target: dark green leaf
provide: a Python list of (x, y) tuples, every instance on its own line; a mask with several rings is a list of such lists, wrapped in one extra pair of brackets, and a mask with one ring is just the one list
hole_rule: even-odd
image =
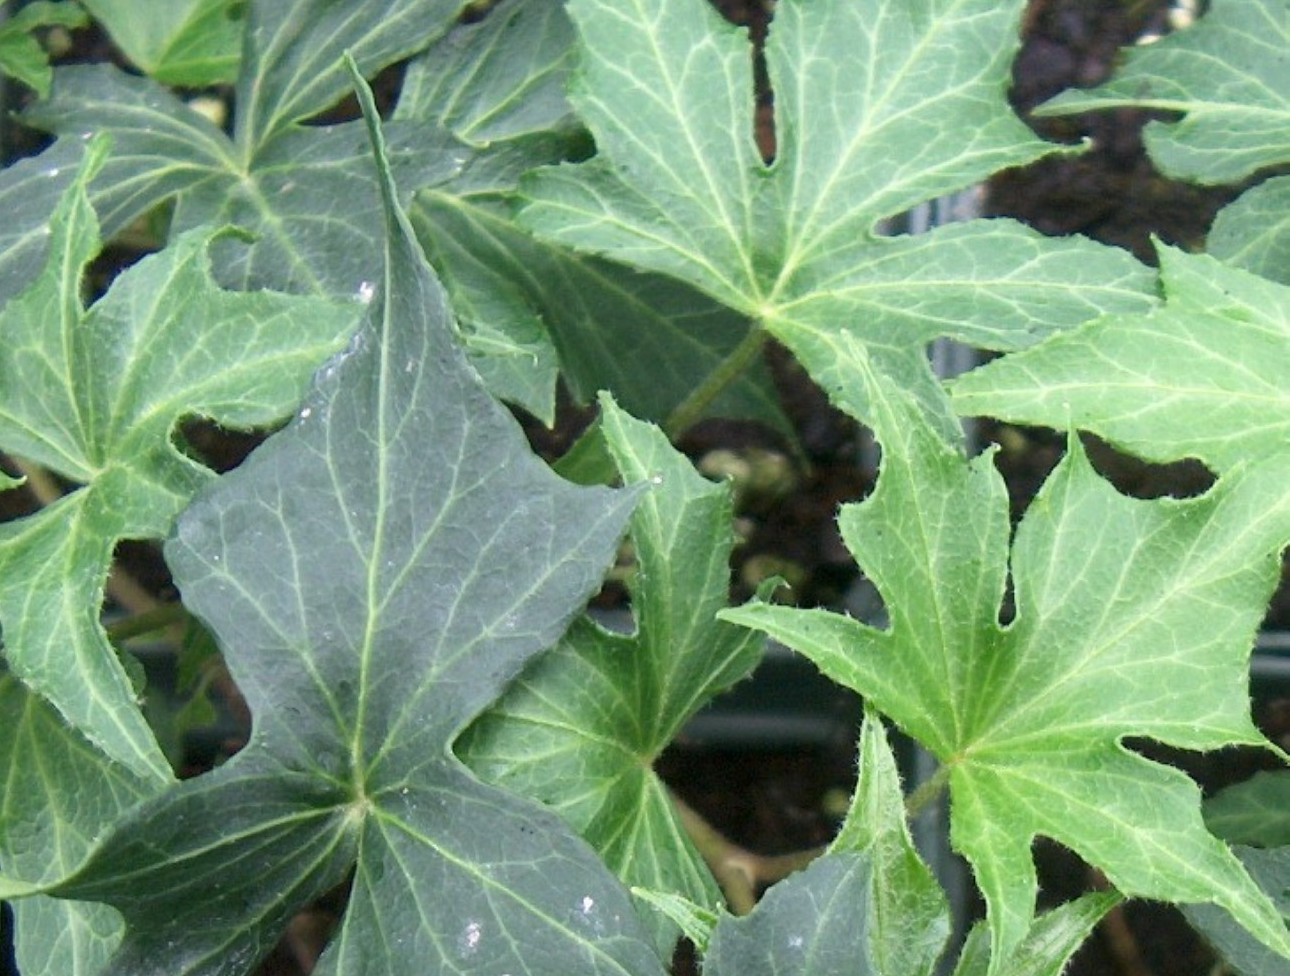
[(1230, 843), (1258, 847), (1276, 847), (1285, 845), (1290, 839), (1290, 807), (1291, 787), (1289, 770), (1259, 772), (1246, 781), (1228, 787), (1215, 794), (1204, 803), (1203, 810), (1206, 826), (1217, 836)]
[(0, 617), (4, 626), (5, 657), (16, 675), (55, 704), (67, 720), (110, 756), (140, 774), (169, 778), (168, 768), (135, 702), (135, 692), (97, 621), (113, 547), (119, 539), (161, 537), (197, 488), (213, 476), (171, 444), (176, 423), (185, 416), (200, 414), (232, 427), (263, 425), (282, 417), (298, 402), (310, 370), (345, 341), (357, 318), (356, 306), (268, 293), (245, 295), (222, 292), (211, 281), (207, 259), (208, 244), (218, 232), (198, 229), (120, 275), (103, 298), (86, 311), (79, 298), (83, 269), (98, 250), (97, 226), (84, 187), (103, 164), (106, 142), (92, 142), (79, 176), (51, 219), (51, 258), (41, 275), (0, 314), (0, 386), (6, 393), (0, 412), (0, 446), (83, 486), (37, 514), (0, 525)]
[[(1225, 912), (1215, 905), (1190, 905), (1183, 908), (1185, 917), (1214, 947), (1236, 976), (1288, 976), (1291, 970), (1289, 959), (1259, 941)], [(1265, 849), (1236, 846), (1232, 848), (1260, 887), (1271, 897), (1284, 917), (1290, 918), (1290, 882), (1291, 876), (1290, 847), (1285, 845), (1280, 847)]]
[(710, 941), (703, 976), (813, 976), (831, 973), (849, 973), (855, 976), (874, 976), (878, 973), (867, 927), (860, 924), (871, 906), (870, 878), (871, 866), (868, 856), (855, 852), (824, 855), (805, 869), (771, 888), (751, 914), (741, 918), (725, 917), (718, 923)]
[[(159, 790), (159, 779), (139, 776), (108, 758), (67, 725), (59, 714), (9, 674), (0, 674), (0, 777), (5, 786), (0, 812), (0, 872), (38, 886), (59, 880), (78, 866), (98, 836), (118, 817), (137, 802)], [(69, 901), (40, 895), (13, 902), (16, 957), (23, 976), (96, 976), (120, 939), (122, 926), (119, 914), (106, 905)]]
[[(191, 505), (166, 550), (186, 602), (215, 631), (255, 717), (249, 746), (226, 765), (149, 802), (112, 833), (62, 893), (111, 901), (128, 920), (127, 938), (108, 973), (244, 973), (273, 940), (294, 910), (354, 871), (347, 914), (316, 972), (408, 974), (460, 970), (541, 974), (649, 974), (660, 968), (641, 933), (629, 896), (581, 841), (541, 807), (475, 780), (450, 753), (450, 743), (532, 657), (556, 641), (601, 577), (634, 501), (633, 493), (569, 486), (533, 457), (514, 421), (486, 391), (454, 341), (443, 294), (418, 252), (379, 145), (386, 268), (357, 341), (323, 369), (297, 419)], [(381, 140), (368, 90), (362, 92), (373, 139)]]

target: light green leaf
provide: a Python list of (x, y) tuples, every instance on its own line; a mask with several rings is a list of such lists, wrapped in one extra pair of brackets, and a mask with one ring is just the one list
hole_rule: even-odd
[(1222, 789), (1203, 804), (1203, 812), (1206, 825), (1214, 834), (1231, 843), (1261, 847), (1276, 847), (1285, 845), (1290, 840), (1290, 808), (1291, 786), (1289, 770), (1259, 772), (1246, 781)]
[[(638, 569), (630, 584), (637, 627), (633, 634), (615, 634), (586, 619), (577, 622), (555, 649), (534, 662), (495, 707), (476, 722), (456, 748), (474, 771), (493, 783), (543, 800), (576, 827), (627, 885), (678, 893), (698, 905), (721, 901), (719, 888), (684, 830), (667, 789), (650, 766), (702, 704), (750, 672), (759, 660), (763, 643), (758, 634), (714, 620), (715, 612), (727, 604), (732, 536), (732, 504), (728, 487), (703, 479), (654, 426), (634, 419), (603, 395), (601, 428), (623, 482), (649, 486), (630, 522)], [(680, 932), (673, 923), (658, 914), (644, 913), (653, 924), (658, 951), (668, 959)]]
[(1213, 223), (1207, 239), (1207, 252), (1226, 264), (1246, 270), (1282, 284), (1289, 284), (1291, 260), (1290, 250), (1291, 222), (1290, 178), (1283, 176), (1272, 178), (1248, 190), (1232, 203), (1221, 210)]
[[(1208, 255), (1190, 255), (1158, 243), (1165, 303), (1149, 315), (1107, 316), (959, 378), (952, 387), (956, 409), (967, 415), (986, 414), (1020, 423), (1082, 428), (1149, 460), (1166, 462), (1189, 456), (1199, 458), (1217, 472), (1285, 460), (1290, 448), (1289, 346), (1289, 288), (1223, 264)], [(1271, 483), (1275, 493), (1287, 493), (1285, 476)]]
[(145, 73), (167, 85), (195, 87), (232, 83), (237, 77), (244, 22), (249, 0), (82, 0), (85, 7), (101, 23), (124, 54)]
[(75, 3), (46, 0), (33, 0), (0, 22), (0, 72), (18, 80), (32, 88), (43, 98), (48, 94), (52, 73), (47, 52), (30, 32), (37, 28), (55, 26), (75, 28), (84, 26), (88, 21), (84, 11)]
[(1220, 0), (1193, 26), (1150, 44), (1129, 50), (1114, 79), (1094, 89), (1067, 91), (1034, 110), (1038, 115), (1056, 115), (1124, 106), (1185, 113), (1180, 122), (1149, 122), (1143, 131), (1149, 154), (1160, 170), (1173, 178), (1208, 183), (1239, 182), (1257, 169), (1287, 162), (1290, 152), (1290, 30), (1288, 10), (1267, 0)]
[[(82, 862), (94, 839), (129, 807), (160, 789), (157, 778), (139, 776), (111, 761), (65, 723), (59, 714), (10, 675), (0, 673), (0, 760), (0, 781), (6, 783), (0, 807), (0, 870), (38, 889), (67, 875)], [(37, 896), (13, 902), (16, 959), (23, 976), (97, 976), (122, 934), (121, 916), (109, 906)], [(16, 898), (30, 893), (0, 882), (0, 898)]]
[[(1183, 908), (1184, 915), (1197, 931), (1208, 940), (1236, 976), (1288, 976), (1292, 970), (1286, 957), (1259, 942), (1224, 911), (1213, 905), (1188, 905)], [(1239, 845), (1232, 848), (1260, 887), (1271, 897), (1284, 917), (1290, 918), (1290, 898), (1291, 866), (1289, 845), (1263, 850)]]
[(779, 158), (769, 166), (759, 158), (752, 134), (752, 52), (744, 31), (729, 26), (704, 2), (576, 0), (568, 6), (581, 38), (581, 60), (570, 97), (597, 140), (600, 155), (586, 163), (542, 169), (523, 184), (521, 222), (548, 239), (689, 282), (786, 342), (819, 378), (824, 338), (845, 328), (871, 345), (888, 368), (915, 376), (927, 341), (948, 334), (996, 348), (1018, 348), (1083, 321), (1099, 309), (1133, 311), (1149, 307), (1148, 276), (1129, 256), (1112, 252), (1095, 264), (1097, 249), (1048, 240), (1010, 222), (978, 222), (915, 237), (881, 238), (875, 228), (887, 217), (1059, 149), (1037, 139), (1013, 114), (1003, 96), (1016, 41), (1018, 10), (997, 0), (921, 5), (891, 0), (863, 3), (790, 0), (779, 5), (764, 48), (775, 98)]
[(908, 829), (900, 779), (884, 725), (876, 715), (866, 712), (861, 729), (859, 748), (859, 772), (856, 790), (841, 829), (829, 850), (834, 853), (854, 850), (871, 858), (867, 884), (869, 897), (861, 915), (866, 925), (840, 929), (839, 935), (851, 932), (860, 955), (870, 960), (871, 970), (885, 976), (927, 976), (934, 971), (950, 933), (949, 911), (942, 889), (916, 851)]
[(1139, 735), (1192, 750), (1266, 742), (1250, 722), (1246, 669), (1253, 636), (1276, 580), (1281, 539), (1271, 531), (1286, 509), (1265, 483), (1279, 473), (1273, 460), (1224, 476), (1207, 495), (1189, 500), (1138, 501), (1119, 495), (1089, 467), (1076, 440), (1023, 519), (1012, 547), (1015, 615), (1009, 626), (998, 623), (1010, 555), (1007, 495), (989, 452), (968, 463), (961, 450), (920, 422), (912, 398), (870, 367), (864, 349), (855, 349), (857, 399), (874, 402), (885, 462), (874, 496), (841, 512), (841, 533), (855, 558), (885, 598), (890, 624), (884, 631), (831, 612), (753, 605), (721, 613), (721, 618), (754, 626), (809, 656), (829, 676), (853, 689), (941, 760), (952, 793), (952, 842), (970, 862), (987, 903), (997, 969), (1029, 933), (1035, 890), (1030, 844), (1037, 834), (1057, 839), (1103, 870), (1126, 896), (1219, 904), (1276, 950), (1287, 942), (1283, 922), (1240, 864), (1202, 824), (1198, 789), (1186, 776), (1126, 750), (1120, 740)]
[(713, 931), (720, 918), (719, 909), (714, 910), (702, 908), (676, 893), (632, 887), (631, 894), (650, 905), (653, 909), (669, 918), (701, 954), (706, 952)]
[(96, 221), (84, 188), (103, 164), (107, 143), (92, 141), (78, 177), (51, 219), (51, 259), (39, 277), (0, 314), (0, 387), (6, 392), (0, 411), (0, 446), (83, 486), (37, 514), (0, 525), (0, 619), (4, 626), (4, 655), (14, 674), (54, 703), (67, 720), (107, 754), (139, 775), (169, 778), (169, 770), (135, 702), (135, 692), (97, 620), (114, 545), (119, 539), (161, 537), (197, 488), (214, 476), (175, 448), (171, 438), (181, 417), (202, 414), (230, 427), (262, 426), (287, 414), (298, 400), (310, 370), (344, 342), (357, 317), (356, 306), (266, 293), (244, 296), (220, 291), (211, 280), (206, 254), (215, 232), (203, 229), (183, 236), (163, 253), (146, 258), (119, 276), (106, 295), (87, 311), (79, 298), (83, 270), (99, 249)]
[(585, 844), (537, 804), (479, 782), (450, 754), (450, 743), (528, 661), (557, 639), (600, 580), (634, 502), (634, 492), (570, 486), (531, 454), (514, 420), (487, 392), (454, 341), (443, 294), (418, 252), (384, 159), (373, 97), (360, 90), (382, 175), (385, 269), (357, 341), (322, 369), (298, 419), (193, 502), (165, 550), (187, 605), (212, 628), (255, 717), (250, 744), (230, 762), (145, 804), (111, 833), (61, 893), (110, 902), (127, 918), (127, 938), (106, 973), (123, 976), (162, 964), (170, 974), (243, 972), (268, 949), (292, 912), (354, 871), (346, 914), (316, 973), (425, 974), (428, 970), (643, 975), (660, 972), (627, 894)]
[(954, 976), (989, 976), (998, 972), (1006, 976), (1062, 976), (1071, 958), (1097, 923), (1122, 899), (1116, 892), (1092, 892), (1036, 917), (1023, 941), (997, 971), (991, 968), (992, 939), (989, 927), (983, 920), (974, 925), (964, 944)]

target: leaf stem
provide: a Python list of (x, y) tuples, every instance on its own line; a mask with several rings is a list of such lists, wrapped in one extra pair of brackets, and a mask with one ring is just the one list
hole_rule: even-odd
[(129, 617), (115, 622), (105, 627), (107, 635), (116, 643), (169, 628), (173, 625), (186, 619), (188, 614), (181, 603), (167, 603), (158, 605)]
[(904, 805), (907, 818), (912, 819), (928, 805), (938, 799), (947, 785), (950, 774), (950, 767), (946, 765), (940, 765), (930, 777), (916, 788), (906, 797)]
[(760, 888), (778, 881), (807, 866), (824, 852), (825, 848), (819, 847), (772, 856), (756, 854), (730, 841), (674, 792), (671, 797), (686, 833), (697, 848), (718, 882), (732, 911), (739, 915), (747, 914), (756, 906)]
[(768, 336), (759, 323), (754, 323), (744, 339), (723, 359), (714, 368), (671, 413), (662, 425), (667, 436), (674, 441), (702, 417), (705, 411), (725, 389), (748, 369), (761, 353)]

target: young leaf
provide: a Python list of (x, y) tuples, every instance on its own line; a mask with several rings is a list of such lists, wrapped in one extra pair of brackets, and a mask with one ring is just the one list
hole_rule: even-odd
[(908, 828), (899, 775), (884, 726), (876, 715), (867, 712), (860, 731), (858, 783), (844, 822), (830, 852), (856, 851), (867, 855), (871, 860), (867, 884), (869, 898), (861, 915), (867, 930), (868, 954), (874, 970), (883, 976), (927, 976), (934, 971), (950, 933), (947, 903), (940, 886), (915, 849)]
[[(588, 619), (579, 621), (555, 648), (528, 668), (500, 702), (475, 723), (456, 748), (471, 768), (488, 780), (545, 801), (582, 833), (626, 884), (678, 893), (696, 904), (712, 905), (722, 894), (701, 857), (686, 836), (669, 794), (650, 765), (703, 703), (750, 672), (759, 659), (763, 642), (758, 634), (714, 620), (715, 612), (727, 604), (733, 509), (728, 488), (702, 478), (654, 426), (633, 419), (604, 394), (601, 428), (624, 483), (649, 485), (630, 523), (639, 567), (631, 585), (637, 629), (632, 635), (609, 632)], [(679, 934), (675, 924), (652, 912), (657, 948), (668, 959)]]
[(523, 185), (522, 223), (548, 239), (690, 282), (786, 342), (820, 380), (841, 354), (835, 343), (841, 327), (871, 344), (880, 364), (919, 383), (924, 344), (936, 336), (951, 335), (994, 348), (1017, 348), (1107, 311), (1134, 311), (1149, 308), (1149, 276), (1126, 254), (1077, 242), (1050, 241), (1011, 221), (972, 222), (913, 237), (882, 238), (874, 230), (886, 217), (1059, 149), (1037, 139), (1012, 113), (1003, 96), (1016, 37), (1018, 9), (997, 0), (915, 6), (895, 0), (868, 3), (781, 1), (764, 47), (777, 109), (778, 159), (770, 166), (760, 160), (752, 134), (752, 52), (743, 31), (726, 25), (703, 0), (577, 0), (568, 5), (581, 37), (582, 61), (570, 96), (598, 143), (599, 155), (586, 163), (542, 169)]
[(1091, 892), (1036, 917), (1022, 942), (998, 969), (992, 968), (991, 958), (992, 942), (990, 930), (984, 921), (976, 923), (965, 942), (953, 976), (1062, 976), (1069, 961), (1096, 924), (1122, 899), (1116, 892)]
[(450, 743), (529, 660), (557, 639), (601, 577), (634, 501), (634, 493), (571, 486), (532, 455), (512, 418), (488, 394), (454, 342), (443, 294), (422, 259), (398, 203), (370, 95), (360, 90), (382, 178), (386, 270), (355, 345), (323, 369), (298, 419), (193, 503), (168, 544), (167, 554), (187, 604), (213, 628), (254, 714), (253, 739), (231, 762), (144, 805), (111, 834), (61, 893), (109, 901), (127, 918), (128, 934), (108, 973), (138, 973), (148, 961), (164, 960), (169, 974), (242, 972), (265, 950), (296, 908), (354, 872), (346, 917), (316, 972), (410, 974), (440, 971), (649, 974), (659, 970), (626, 893), (588, 847), (539, 806), (474, 779), (450, 753)]
[[(0, 811), (0, 872), (39, 887), (61, 879), (82, 863), (95, 838), (135, 803), (159, 791), (161, 784), (156, 777), (140, 776), (110, 760), (72, 729), (52, 707), (24, 687), (16, 678), (0, 671), (0, 764), (0, 782), (6, 783)], [(108, 906), (39, 895), (12, 902), (16, 959), (22, 976), (97, 976), (122, 934), (121, 916)], [(19, 895), (17, 891), (0, 893), (0, 897)]]
[(1226, 848), (1202, 824), (1199, 791), (1185, 775), (1132, 753), (1120, 740), (1140, 735), (1192, 750), (1266, 742), (1248, 718), (1247, 665), (1251, 642), (1276, 578), (1278, 549), (1271, 527), (1287, 508), (1266, 485), (1277, 464), (1225, 475), (1207, 495), (1189, 500), (1138, 501), (1119, 495), (1090, 468), (1076, 440), (1023, 519), (1011, 551), (1016, 616), (1007, 627), (998, 622), (1006, 578), (1009, 528), (1006, 492), (988, 452), (972, 461), (920, 422), (912, 398), (871, 368), (862, 348), (853, 359), (861, 398), (870, 397), (886, 458), (875, 495), (841, 514), (842, 538), (887, 602), (890, 626), (884, 631), (831, 612), (753, 605), (721, 613), (722, 618), (758, 627), (810, 657), (826, 674), (854, 689), (941, 760), (952, 794), (952, 842), (970, 861), (987, 902), (997, 968), (1029, 932), (1035, 889), (1030, 847), (1035, 835), (1053, 836), (1099, 867), (1126, 895), (1219, 904), (1275, 950), (1287, 943), (1283, 920)]
[(104, 27), (124, 54), (145, 73), (165, 84), (197, 88), (234, 82), (237, 76), (247, 0), (83, 0), (83, 4)]
[(214, 476), (171, 444), (175, 425), (184, 416), (198, 414), (237, 428), (265, 424), (284, 416), (298, 401), (310, 370), (345, 341), (357, 318), (356, 306), (267, 293), (248, 295), (224, 293), (210, 280), (207, 245), (219, 232), (198, 229), (123, 273), (91, 309), (83, 309), (80, 292), (83, 269), (98, 250), (97, 227), (85, 186), (104, 165), (107, 141), (92, 141), (76, 180), (51, 219), (50, 260), (41, 275), (0, 314), (0, 390), (0, 446), (83, 486), (37, 514), (0, 525), (0, 609), (6, 659), (14, 674), (53, 703), (70, 723), (113, 758), (139, 775), (170, 779), (170, 772), (135, 702), (134, 690), (97, 621), (113, 547), (119, 539), (161, 537), (198, 487)]
[(1160, 170), (1173, 178), (1208, 183), (1239, 182), (1257, 169), (1287, 162), (1290, 152), (1290, 31), (1288, 11), (1266, 0), (1232, 0), (1214, 5), (1194, 26), (1128, 52), (1114, 79), (1093, 89), (1067, 91), (1034, 110), (1038, 115), (1057, 115), (1124, 106), (1185, 113), (1179, 122), (1149, 122), (1143, 131), (1149, 154)]
[[(953, 385), (954, 406), (963, 414), (988, 414), (1020, 423), (1085, 428), (1142, 457), (1163, 463), (1192, 455), (1218, 472), (1285, 459), (1290, 447), (1289, 288), (1223, 264), (1208, 255), (1191, 255), (1158, 243), (1165, 304), (1149, 315), (1108, 316), (960, 377)], [(1278, 494), (1286, 493), (1286, 477), (1272, 483)]]

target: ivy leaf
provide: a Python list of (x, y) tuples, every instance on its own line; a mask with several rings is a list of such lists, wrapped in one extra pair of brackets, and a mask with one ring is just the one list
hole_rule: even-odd
[(1114, 79), (1093, 89), (1066, 91), (1034, 110), (1038, 115), (1056, 115), (1125, 106), (1185, 113), (1179, 122), (1149, 122), (1143, 132), (1149, 154), (1160, 170), (1172, 178), (1207, 183), (1238, 182), (1256, 170), (1288, 161), (1290, 152), (1290, 29), (1287, 9), (1263, 0), (1235, 0), (1213, 6), (1195, 25), (1150, 44), (1129, 50)]
[(1246, 781), (1226, 787), (1208, 799), (1203, 806), (1204, 820), (1211, 831), (1228, 842), (1259, 847), (1280, 847), (1290, 839), (1290, 806), (1291, 784), (1289, 770), (1259, 772)]
[[(959, 378), (952, 387), (955, 407), (964, 414), (987, 414), (1021, 423), (1084, 428), (1146, 459), (1166, 462), (1192, 455), (1217, 472), (1282, 462), (1276, 472), (1284, 471), (1290, 447), (1289, 288), (1241, 270), (1229, 268), (1208, 255), (1190, 255), (1158, 243), (1165, 304), (1149, 315), (1107, 316)], [(1288, 478), (1280, 472), (1270, 486), (1280, 497), (1287, 494)]]
[[(475, 329), (486, 323), (509, 323), (508, 332), (516, 337), (528, 327), (544, 334), (555, 349), (565, 381), (577, 401), (586, 402), (606, 388), (633, 414), (661, 422), (738, 346), (749, 329), (749, 320), (682, 283), (659, 274), (643, 273), (539, 240), (520, 230), (492, 199), (428, 191), (417, 195), (411, 215), (418, 235), (434, 264), (445, 275), (458, 313)], [(788, 426), (763, 363), (756, 363), (713, 402), (709, 414), (762, 420), (778, 431)]]
[(1011, 221), (977, 221), (915, 236), (883, 238), (874, 231), (884, 218), (1059, 149), (1037, 139), (1012, 113), (1003, 96), (1016, 39), (1018, 9), (992, 0), (914, 8), (909, 2), (783, 2), (778, 7), (764, 47), (776, 105), (778, 160), (763, 163), (752, 136), (752, 52), (746, 36), (700, 0), (694, 2), (575, 0), (568, 7), (580, 33), (582, 57), (570, 97), (598, 143), (599, 156), (582, 164), (544, 168), (523, 183), (520, 221), (547, 239), (687, 281), (785, 341), (821, 381), (841, 353), (833, 344), (841, 327), (870, 344), (879, 363), (938, 394), (922, 359), (926, 342), (943, 334), (999, 349), (1018, 348), (1107, 310), (1132, 311), (1149, 308), (1149, 276), (1127, 255), (1075, 242), (1050, 241)]
[(373, 97), (360, 90), (381, 170), (386, 233), (383, 283), (354, 345), (322, 370), (299, 418), (193, 503), (166, 549), (186, 603), (213, 629), (255, 716), (250, 744), (230, 762), (137, 808), (59, 893), (111, 902), (126, 917), (129, 933), (107, 973), (136, 973), (160, 959), (175, 974), (241, 972), (269, 947), (293, 911), (354, 871), (348, 910), (316, 972), (409, 974), (458, 969), (540, 973), (646, 974), (658, 971), (627, 894), (584, 844), (538, 805), (477, 781), (450, 753), (450, 743), (528, 661), (558, 638), (601, 577), (634, 501), (634, 492), (572, 487), (533, 456), (515, 422), (484, 388), (454, 342), (442, 291), (420, 258), (383, 155)]
[[(1290, 962), (1282, 955), (1257, 940), (1224, 911), (1213, 905), (1188, 905), (1183, 907), (1183, 913), (1192, 926), (1207, 939), (1230, 969), (1241, 976), (1283, 976), (1290, 973)], [(1233, 845), (1233, 850), (1258, 884), (1278, 906), (1284, 917), (1290, 918), (1291, 863), (1289, 845), (1263, 849)]]
[(0, 23), (0, 72), (18, 80), (32, 88), (42, 97), (48, 94), (52, 74), (48, 55), (38, 40), (30, 34), (36, 28), (54, 26), (73, 28), (85, 26), (89, 19), (76, 3), (36, 0), (25, 5)]
[(1291, 260), (1290, 250), (1291, 234), (1290, 215), (1291, 209), (1289, 176), (1272, 178), (1250, 189), (1220, 211), (1213, 223), (1207, 239), (1207, 252), (1226, 264), (1243, 269), (1283, 284), (1289, 284)]
[(214, 475), (182, 454), (171, 442), (176, 423), (194, 413), (233, 427), (255, 427), (283, 417), (298, 401), (310, 370), (345, 341), (356, 320), (356, 308), (321, 300), (271, 294), (242, 295), (222, 292), (211, 280), (207, 262), (208, 243), (221, 232), (196, 230), (121, 274), (104, 297), (87, 310), (79, 299), (83, 270), (98, 251), (97, 227), (85, 186), (104, 165), (107, 141), (93, 140), (76, 180), (51, 219), (51, 258), (41, 275), (0, 314), (0, 386), (6, 393), (0, 412), (0, 446), (83, 486), (37, 514), (0, 525), (0, 618), (4, 627), (4, 655), (13, 673), (52, 702), (68, 721), (107, 754), (140, 776), (170, 778), (169, 769), (135, 701), (135, 691), (97, 621), (113, 547), (119, 539), (162, 537), (195, 490)]
[(976, 922), (965, 942), (953, 976), (984, 976), (991, 973), (1002, 973), (1006, 976), (1062, 976), (1071, 958), (1097, 923), (1121, 900), (1119, 894), (1109, 891), (1089, 893), (1036, 917), (1024, 939), (998, 971), (991, 968), (992, 938), (985, 921)]
[(829, 677), (849, 686), (940, 759), (951, 789), (952, 844), (968, 859), (987, 901), (996, 970), (1029, 933), (1035, 889), (1030, 847), (1035, 835), (1054, 837), (1103, 870), (1123, 894), (1179, 902), (1211, 902), (1225, 908), (1265, 944), (1284, 952), (1288, 934), (1280, 916), (1228, 849), (1202, 825), (1199, 791), (1187, 776), (1131, 752), (1120, 741), (1136, 735), (1195, 750), (1266, 742), (1250, 722), (1246, 672), (1251, 643), (1276, 579), (1280, 547), (1270, 528), (1286, 508), (1264, 484), (1279, 473), (1273, 461), (1224, 476), (1208, 494), (1195, 499), (1139, 501), (1121, 496), (1091, 469), (1076, 441), (1026, 513), (1012, 547), (1015, 616), (1009, 625), (999, 624), (1009, 553), (1008, 499), (989, 452), (968, 463), (960, 449), (920, 422), (912, 398), (869, 365), (864, 349), (855, 348), (857, 399), (870, 398), (886, 458), (875, 495), (842, 511), (839, 524), (848, 548), (885, 598), (891, 625), (883, 631), (834, 613), (754, 605), (721, 613), (721, 618), (757, 627), (810, 657)]
[[(0, 672), (0, 752), (0, 778), (6, 785), (0, 816), (0, 870), (12, 878), (23, 878), (35, 889), (66, 876), (82, 862), (96, 837), (129, 807), (157, 791), (161, 785), (156, 777), (136, 775), (122, 765), (110, 761), (64, 721), (58, 712), (10, 675)], [(122, 926), (119, 914), (107, 905), (77, 902), (40, 895), (13, 902), (15, 959), (23, 976), (97, 976), (120, 938)], [(22, 891), (4, 892), (14, 897)]]
[[(750, 630), (714, 621), (714, 614), (727, 604), (733, 508), (728, 487), (702, 478), (653, 425), (633, 419), (605, 395), (600, 398), (604, 439), (624, 483), (649, 485), (630, 523), (639, 567), (630, 585), (637, 627), (633, 634), (612, 633), (586, 618), (577, 622), (555, 649), (531, 665), (498, 703), (475, 723), (456, 748), (470, 767), (489, 781), (543, 800), (583, 834), (624, 882), (637, 887), (677, 893), (699, 905), (713, 905), (723, 897), (704, 861), (687, 837), (671, 797), (650, 766), (688, 720), (708, 700), (749, 673), (759, 661), (764, 641)], [(668, 959), (679, 934), (676, 926), (654, 912), (645, 915), (654, 925), (658, 951)]]
[(243, 22), (248, 4), (247, 0), (170, 0), (141, 3), (136, 0), (83, 0), (84, 6), (107, 30), (117, 47), (141, 70), (164, 84), (197, 88), (234, 82), (238, 74)]
[[(61, 173), (60, 143), (97, 131), (112, 132), (116, 152), (92, 188), (92, 198), (109, 238), (141, 213), (175, 196), (174, 234), (202, 224), (236, 223), (257, 235), (253, 247), (215, 247), (217, 277), (225, 284), (347, 296), (378, 274), (366, 244), (381, 235), (381, 218), (366, 205), (374, 191), (362, 123), (307, 128), (299, 123), (334, 105), (349, 89), (340, 56), (347, 45), (365, 72), (371, 73), (426, 46), (450, 26), (460, 6), (459, 0), (369, 0), (339, 5), (326, 0), (252, 0), (245, 19), (246, 54), (237, 81), (233, 139), (152, 79), (131, 77), (105, 64), (58, 69), (51, 98), (30, 108), (24, 120), (61, 137), (44, 172)], [(464, 169), (469, 153), (448, 133), (402, 123), (389, 132), (394, 165), (407, 190), (454, 177)], [(14, 220), (28, 226), (43, 220), (59, 187), (34, 181)], [(40, 242), (23, 237), (18, 243), (39, 249)]]

